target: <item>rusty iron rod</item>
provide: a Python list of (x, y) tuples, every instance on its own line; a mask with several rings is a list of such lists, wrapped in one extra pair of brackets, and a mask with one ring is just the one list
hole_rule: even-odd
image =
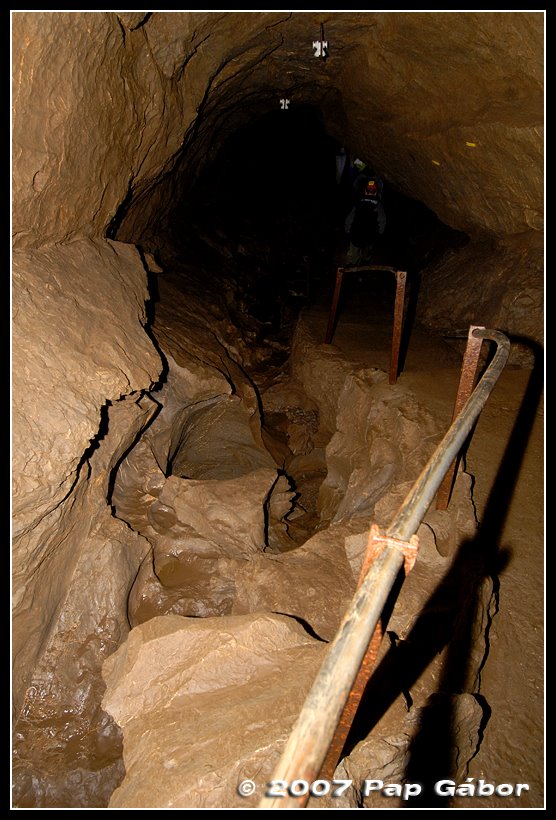
[[(329, 646), (323, 663), (310, 691), (271, 780), (285, 780), (288, 784), (299, 778), (310, 783), (317, 779), (365, 654), (370, 638), (376, 627), (391, 589), (403, 564), (403, 556), (399, 550), (386, 548), (373, 563), (353, 599), (334, 639)], [(296, 797), (289, 795), (282, 798), (264, 797), (259, 804), (259, 808), (291, 808), (302, 807), (306, 804), (307, 796)]]
[(395, 267), (379, 265), (366, 265), (362, 266), (358, 266), (340, 267), (337, 269), (336, 276), (335, 288), (329, 314), (329, 319), (325, 339), (325, 344), (330, 344), (334, 333), (334, 328), (339, 299), (343, 282), (343, 274), (346, 272), (356, 272), (374, 270), (391, 272), (397, 274), (398, 272)]
[(344, 268), (339, 267), (336, 273), (336, 277), (334, 293), (329, 315), (329, 319), (325, 339), (325, 344), (330, 344), (332, 340), (338, 304), (343, 281)]
[[(377, 660), (383, 637), (382, 623), (379, 621), (376, 626), (355, 681), (351, 690), (346, 704), (323, 765), (319, 774), (319, 779), (331, 780), (339, 761), (354, 719)], [(391, 543), (392, 539), (382, 536), (379, 529), (376, 525), (372, 525), (369, 536), (366, 550), (357, 585), (359, 587), (370, 566), (387, 543)], [(418, 541), (415, 535), (410, 542), (399, 542), (395, 545), (404, 553), (404, 570), (406, 576), (413, 567), (417, 556)]]
[[(375, 664), (382, 640), (382, 626), (379, 620), (376, 626), (364, 656), (356, 679), (350, 692), (331, 744), (324, 762), (319, 774), (319, 779), (331, 780), (339, 760), (361, 699)], [(359, 587), (375, 557), (374, 550), (374, 544), (369, 537), (357, 585)]]
[(360, 703), (374, 668), (383, 637), (382, 628), (380, 620), (376, 626), (365, 654), (355, 681), (349, 693), (348, 698), (322, 767), (318, 775), (318, 779), (332, 780)]
[[(300, 779), (311, 783), (319, 774), (370, 641), (404, 560), (400, 550), (388, 544), (371, 565), (355, 594), (328, 650), (273, 774), (273, 779), (289, 782)], [(386, 535), (408, 542), (416, 531), (431, 503), (446, 472), (473, 426), (507, 361), (511, 345), (506, 336), (498, 331), (477, 329), (472, 332), (478, 338), (493, 340), (497, 345), (496, 353), (472, 394), (438, 446), (402, 504)], [(264, 797), (259, 804), (259, 808), (299, 808), (306, 804), (308, 796), (296, 797), (289, 794), (285, 797)]]
[[(387, 533), (406, 541), (415, 532), (434, 497), (443, 477), (471, 430), (507, 361), (510, 350), (510, 343), (507, 337), (499, 331), (477, 328), (472, 332), (476, 337), (493, 341), (497, 344), (497, 349), (489, 366), (476, 386), (473, 392), (431, 457), (399, 510), (394, 523)], [(396, 532), (390, 532), (393, 526)]]
[[(460, 378), (453, 411), (452, 422), (455, 420), (471, 394), (475, 383), (483, 340), (474, 335), (474, 330), (486, 328), (472, 325), (469, 330), (466, 348), (462, 362)], [(454, 479), (459, 463), (459, 452), (457, 458), (452, 462), (440, 486), (437, 494), (436, 505), (436, 510), (446, 510), (450, 500)]]
[(389, 377), (389, 384), (396, 384), (398, 373), (399, 356), (401, 341), (405, 294), (406, 276), (406, 272), (402, 271), (396, 271), (396, 289), (392, 338), (391, 361)]

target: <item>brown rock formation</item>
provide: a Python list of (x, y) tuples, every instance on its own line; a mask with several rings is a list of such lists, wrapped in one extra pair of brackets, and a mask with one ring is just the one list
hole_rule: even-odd
[[(109, 807), (170, 807), (257, 806), (257, 793), (245, 800), (237, 793), (237, 785), (247, 777), (266, 782), (322, 658), (325, 645), (310, 637), (298, 623), (284, 616), (259, 614), (197, 620), (175, 616), (156, 617), (134, 630), (132, 639), (110, 658), (104, 672), (109, 687), (103, 703), (130, 735), (129, 754), (125, 762), (129, 776), (113, 795)], [(184, 734), (201, 742), (199, 746), (184, 743)]]
[[(366, 434), (344, 443), (337, 410), (347, 411), (345, 363), (333, 352), (306, 342), (300, 329), (294, 349), (308, 353), (292, 366), (292, 383), (303, 385), (303, 396), (273, 409), (287, 412), (283, 436), (264, 427), (255, 368), (270, 369), (281, 345), (259, 345), (266, 323), (249, 319), (233, 265), (243, 254), (214, 229), (203, 235), (218, 262), (204, 268), (191, 261), (188, 289), (179, 290), (184, 267), (182, 229), (195, 224), (194, 186), (231, 136), (245, 125), (278, 108), (281, 97), (318, 109), (329, 134), (374, 165), (392, 188), (429, 206), (447, 226), (465, 232), (470, 240), (421, 271), (419, 318), (436, 329), (490, 323), (520, 338), (513, 361), (524, 363), (543, 341), (543, 14), (538, 12), (219, 12), (13, 11), (12, 15), (13, 453), (13, 685), (16, 745), (15, 800), (18, 807), (105, 806), (122, 773), (119, 730), (102, 709), (101, 663), (127, 636), (129, 595), (136, 578), (161, 588), (151, 555), (157, 533), (148, 515), (184, 474), (195, 484), (214, 481), (257, 483), (256, 501), (241, 498), (265, 538), (261, 499), (268, 500), (266, 542), (274, 554), (252, 554), (252, 563), (234, 566), (228, 612), (287, 611), (330, 635), (353, 583), (347, 560), (316, 582), (313, 602), (287, 590), (302, 566), (307, 574), (331, 561), (332, 535), (325, 528), (299, 550), (284, 553), (290, 488), (284, 476), (268, 499), (275, 477), (289, 465), (320, 473), (328, 444), (329, 476), (321, 494), (322, 525), (337, 516), (342, 538), (357, 534), (359, 512), (389, 512), (425, 454), (414, 425), (429, 422), (400, 394), (397, 450), (384, 441), (375, 451), (374, 494), (358, 507), (365, 474), (355, 475)], [(366, 424), (367, 376), (353, 373), (349, 386), (361, 395), (361, 424)], [(322, 30), (330, 47), (327, 59), (316, 59), (312, 46)], [(154, 392), (169, 373), (179, 372), (171, 391)], [(224, 454), (225, 424), (239, 433)], [(178, 260), (183, 265), (175, 279), (164, 271)], [(222, 434), (208, 443), (202, 423)], [(379, 382), (370, 389), (388, 411)], [(228, 464), (230, 474), (214, 476), (220, 461)], [(244, 460), (233, 462), (233, 454), (243, 448)], [(261, 584), (248, 578), (254, 567)]]

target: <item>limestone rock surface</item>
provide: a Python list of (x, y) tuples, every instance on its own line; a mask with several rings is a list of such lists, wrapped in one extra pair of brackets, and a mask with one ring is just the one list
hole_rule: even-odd
[[(255, 808), (270, 775), (322, 657), (326, 645), (314, 639), (296, 621), (279, 615), (259, 614), (199, 620), (172, 615), (157, 617), (131, 631), (129, 640), (105, 663), (103, 674), (108, 687), (102, 704), (124, 729), (126, 778), (110, 799), (110, 807), (196, 808), (210, 807)], [(241, 797), (236, 786), (245, 779), (253, 780), (260, 789), (251, 796)]]

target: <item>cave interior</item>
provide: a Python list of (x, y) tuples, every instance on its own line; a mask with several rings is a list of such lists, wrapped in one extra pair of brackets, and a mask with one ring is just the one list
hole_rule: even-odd
[[(425, 784), (408, 807), (542, 807), (543, 702), (543, 544), (544, 184), (544, 14), (536, 12), (12, 12), (12, 412), (13, 804), (15, 808), (256, 807), (257, 795), (238, 792), (239, 780), (267, 782), (357, 584), (370, 522), (386, 528), (449, 425), (469, 326), (482, 325), (508, 334), (512, 351), (491, 408), (466, 446), (447, 512), (430, 508), (419, 529), (420, 559), (403, 584), (400, 576), (383, 615), (385, 641), (334, 775), (355, 782), (371, 777)], [(355, 159), (381, 179), (386, 226), (368, 261), (378, 269), (345, 276), (332, 345), (323, 343), (338, 268), (345, 265)], [(402, 356), (397, 383), (387, 383), (396, 281), (379, 266), (408, 272)], [(438, 795), (435, 781), (470, 776), (531, 784), (523, 793)], [(311, 798), (310, 807), (394, 807), (392, 796), (352, 789), (340, 800)], [(507, 650), (516, 643), (525, 661), (508, 679)], [(534, 638), (516, 638), (522, 617), (530, 618)], [(336, 170), (340, 150), (347, 156), (343, 176)], [(483, 349), (479, 375), (493, 357)]]

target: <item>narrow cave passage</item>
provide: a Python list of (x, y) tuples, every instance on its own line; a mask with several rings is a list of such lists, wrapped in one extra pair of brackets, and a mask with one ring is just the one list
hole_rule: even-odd
[[(371, 515), (387, 522), (398, 502), (399, 485), (415, 478), (439, 433), (425, 411), (404, 389), (384, 390), (384, 373), (373, 361), (373, 345), (365, 361), (356, 367), (338, 353), (322, 350), (322, 336), (302, 345), (298, 334), (312, 331), (319, 307), (328, 305), (334, 272), (347, 248), (343, 224), (350, 204), (334, 176), (338, 143), (328, 138), (315, 109), (268, 115), (234, 136), (199, 178), (188, 199), (177, 203), (159, 240), (156, 259), (162, 269), (157, 276), (152, 331), (168, 361), (168, 377), (155, 397), (163, 409), (120, 467), (111, 501), (115, 514), (152, 543), (152, 550), (142, 564), (129, 595), (128, 613), (131, 626), (139, 629), (153, 618), (172, 615), (208, 619), (265, 611), (296, 617), (319, 642), (331, 638), (329, 607), (338, 614), (342, 610), (346, 587), (341, 565), (323, 572), (343, 535), (360, 540)], [(466, 243), (466, 236), (443, 226), (429, 210), (385, 185), (384, 196), (391, 226), (376, 250), (376, 262), (409, 268), (414, 276), (433, 259)], [(355, 306), (363, 317), (372, 307), (370, 332), (382, 337), (380, 322), (388, 322), (391, 283), (379, 278), (346, 289), (346, 313)], [(449, 553), (472, 516), (468, 489), (460, 488), (458, 524), (448, 533), (439, 531), (432, 554)], [(305, 365), (324, 374), (315, 384), (304, 371)], [(320, 590), (314, 604), (306, 599), (306, 588)], [(459, 356), (453, 351), (445, 360), (454, 368)], [(335, 401), (326, 406), (331, 389), (339, 391)], [(327, 368), (332, 360), (337, 372), (331, 381)], [(283, 584), (293, 569), (296, 584)]]
[[(336, 156), (343, 146), (328, 134), (319, 108), (301, 104), (288, 110), (279, 110), (261, 115), (229, 136), (214, 159), (199, 171), (195, 183), (183, 198), (172, 204), (158, 237), (161, 256), (169, 260), (198, 258), (236, 279), (249, 314), (275, 331), (280, 327), (280, 314), (305, 300), (328, 294), (336, 266), (344, 263), (349, 239), (344, 229), (345, 219), (354, 202), (353, 171), (346, 173), (357, 156), (350, 155), (341, 181), (336, 179)], [(466, 235), (445, 225), (423, 203), (406, 196), (385, 181), (382, 198), (387, 217), (385, 232), (375, 244), (374, 261), (417, 272), (449, 250), (463, 247), (467, 241)], [(365, 157), (368, 169), (380, 174)]]
[[(229, 321), (224, 346), (255, 389), (261, 415), (262, 443), (295, 493), (284, 536), (277, 539), (282, 550), (298, 547), (323, 524), (319, 509), (319, 489), (327, 473), (325, 450), (333, 430), (320, 425), (318, 402), (299, 391), (287, 400), (279, 391), (287, 370), (293, 369), (289, 358), (300, 312), (329, 305), (336, 267), (345, 263), (349, 241), (344, 224), (356, 198), (354, 187), (358, 157), (347, 155), (342, 175), (337, 171), (337, 157), (345, 148), (328, 135), (318, 107), (306, 105), (264, 114), (230, 136), (215, 157), (200, 170), (187, 195), (167, 207), (168, 217), (161, 225), (156, 254), (163, 267), (159, 277), (152, 276), (154, 332), (163, 350), (170, 352), (181, 322), (188, 325), (192, 316), (172, 315), (181, 301), (204, 305), (200, 312), (195, 307), (195, 325), (204, 314), (204, 332), (211, 334), (212, 319), (221, 319), (223, 307)], [(261, 454), (248, 456), (245, 449), (254, 445), (241, 440), (236, 406), (231, 416), (220, 405), (179, 415), (180, 429), (171, 433), (174, 444), (167, 458), (165, 473), (195, 480), (235, 478), (266, 462)], [(414, 302), (418, 294), (419, 271), (449, 250), (465, 246), (467, 236), (442, 224), (430, 210), (384, 183), (382, 199), (387, 216), (385, 232), (374, 242), (372, 262), (410, 270)], [(373, 331), (382, 344), (391, 319), (392, 283), (383, 277), (371, 275), (345, 286), (346, 308), (354, 299), (358, 310), (371, 316)]]
[[(476, 431), (449, 512), (430, 510), (420, 532), (422, 554), (390, 623), (378, 688), (356, 722), (342, 773), (358, 783), (381, 768), (397, 782), (412, 777), (432, 785), (439, 776), (529, 780), (525, 801), (497, 797), (472, 807), (538, 807), (542, 799), (542, 562), (540, 364), (542, 357), (542, 22), (538, 13), (426, 12), (19, 12), (14, 14), (14, 676), (14, 804), (19, 808), (254, 807), (354, 590), (371, 520), (386, 528), (451, 418), (464, 342), (448, 334), (482, 322), (516, 334), (516, 358)], [(387, 384), (393, 294), (392, 279), (378, 274), (346, 277), (333, 345), (323, 344), (336, 267), (345, 260), (350, 189), (336, 181), (337, 153), (343, 139), (350, 158), (364, 160), (382, 179), (387, 231), (375, 242), (373, 261), (409, 270), (406, 358), (397, 385)], [(323, 26), (332, 48), (330, 61), (316, 60), (311, 45)], [(239, 796), (236, 784), (247, 776), (260, 788), (250, 802)], [(383, 807), (352, 790), (341, 807)], [(451, 807), (471, 807), (472, 800), (433, 799)], [(433, 806), (426, 788), (420, 805)]]

